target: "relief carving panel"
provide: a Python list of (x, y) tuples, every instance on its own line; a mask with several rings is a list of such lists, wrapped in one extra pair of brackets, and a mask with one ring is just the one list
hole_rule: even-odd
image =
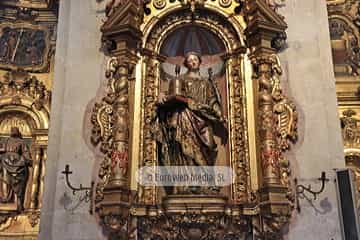
[(23, 25), (23, 26), (7, 24), (0, 24), (0, 68), (11, 69), (22, 68), (26, 70), (37, 71), (43, 71), (49, 69), (48, 54), (49, 56), (50, 45), (49, 32), (44, 28), (35, 27)]

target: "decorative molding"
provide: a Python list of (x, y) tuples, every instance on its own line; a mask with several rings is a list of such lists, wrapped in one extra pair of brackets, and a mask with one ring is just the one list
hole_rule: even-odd
[(128, 170), (129, 166), (128, 153), (129, 126), (128, 119), (128, 83), (129, 75), (128, 64), (120, 63), (116, 57), (113, 57), (108, 60), (106, 75), (109, 82), (107, 96), (103, 98), (100, 103), (96, 103), (93, 111), (92, 118), (93, 129), (91, 139), (92, 143), (96, 146), (101, 143), (100, 149), (104, 154), (104, 158), (100, 166), (99, 175), (99, 180), (96, 187), (95, 204), (101, 202), (104, 198), (104, 193), (106, 186), (128, 188)]
[(221, 12), (222, 14), (227, 16), (232, 15), (236, 16), (235, 18), (239, 17), (241, 12), (242, 12), (245, 0), (146, 0), (143, 5), (145, 15), (144, 17), (143, 26), (148, 25), (150, 19), (153, 19), (168, 12), (182, 9), (185, 12), (194, 13), (205, 9), (212, 10), (216, 12)]
[(140, 217), (138, 220), (138, 227), (139, 235), (146, 239), (178, 239), (189, 240), (193, 239), (210, 240), (219, 240), (236, 239), (243, 240), (247, 239), (251, 232), (250, 222), (245, 217), (237, 216), (214, 214), (205, 214), (188, 212), (181, 215), (173, 215), (161, 214), (160, 216), (152, 217)]
[(31, 211), (28, 215), (27, 214), (28, 218), (30, 224), (33, 228), (39, 224), (40, 220), (40, 211)]
[[(146, 70), (145, 83), (143, 86), (142, 107), (143, 105), (143, 126), (142, 124), (143, 131), (142, 138), (143, 142), (143, 146), (142, 152), (140, 156), (142, 156), (141, 166), (147, 167), (151, 167), (156, 166), (156, 143), (154, 140), (152, 132), (152, 123), (155, 118), (156, 110), (156, 83), (157, 73), (160, 63), (156, 56), (150, 56), (145, 57), (144, 63), (146, 64)], [(142, 204), (151, 205), (156, 205), (156, 186), (140, 186), (139, 199)]]
[[(44, 107), (48, 112), (50, 108), (51, 98), (51, 92), (46, 89), (45, 85), (34, 76), (32, 76), (27, 72), (21, 69), (15, 71), (7, 72), (0, 83), (0, 95), (4, 100), (0, 101), (0, 104), (6, 104), (21, 105), (22, 101), (31, 101), (31, 106), (36, 109), (40, 111)], [(28, 99), (21, 100), (25, 97)]]
[(9, 6), (14, 7), (24, 8), (43, 9), (48, 9), (52, 7), (54, 6), (52, 5), (58, 4), (59, 0), (19, 0), (15, 1), (11, 0), (3, 0), (0, 4), (1, 5)]
[[(206, 0), (179, 0), (183, 6), (189, 6), (192, 12), (194, 12), (197, 6), (201, 6), (200, 7), (204, 6)], [(220, 1), (223, 2), (225, 1)]]

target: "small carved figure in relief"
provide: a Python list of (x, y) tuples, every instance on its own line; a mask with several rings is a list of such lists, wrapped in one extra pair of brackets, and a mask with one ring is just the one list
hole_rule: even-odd
[[(212, 80), (212, 74), (209, 70), (209, 79), (205, 78), (200, 75), (200, 65), (202, 61), (200, 53), (190, 52), (185, 57), (184, 64), (188, 71), (184, 74), (180, 75), (180, 67), (176, 66), (176, 78), (171, 80), (168, 94), (160, 93), (158, 103), (158, 125), (155, 132), (158, 143), (158, 153), (159, 165), (166, 166), (180, 166), (184, 167), (188, 166), (195, 167), (214, 166), (217, 155), (217, 146), (214, 139), (214, 127), (220, 127), (221, 131), (226, 133), (225, 120), (222, 113), (220, 95), (217, 90), (215, 83)], [(169, 194), (209, 194), (216, 193), (220, 190), (215, 187), (174, 186), (170, 191), (166, 190)]]
[(1, 186), (0, 197), (0, 203), (13, 203), (16, 196), (17, 202), (17, 211), (23, 211), (24, 207), (24, 201), (26, 186), (28, 178), (29, 172), (29, 168), (32, 164), (32, 161), (30, 153), (30, 149), (23, 138), (21, 133), (17, 127), (12, 127), (11, 130), (10, 136), (3, 145), (0, 146), (0, 182)]
[(344, 117), (341, 118), (341, 123), (343, 138), (345, 146), (349, 146), (360, 145), (360, 131), (358, 127), (358, 122), (360, 121), (353, 117), (356, 113), (356, 112), (350, 109), (343, 112)]

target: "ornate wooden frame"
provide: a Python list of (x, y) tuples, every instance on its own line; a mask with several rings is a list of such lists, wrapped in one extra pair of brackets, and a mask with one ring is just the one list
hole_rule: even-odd
[[(179, 26), (183, 26), (187, 24), (193, 24), (204, 27), (222, 37), (227, 49), (226, 63), (229, 82), (229, 116), (229, 127), (231, 152), (230, 161), (232, 166), (237, 166), (236, 170), (236, 177), (234, 181), (231, 200), (235, 202), (242, 203), (247, 202), (250, 189), (246, 186), (250, 185), (249, 176), (250, 160), (248, 154), (248, 142), (244, 141), (247, 139), (246, 103), (245, 84), (243, 70), (244, 63), (242, 61), (246, 49), (242, 44), (243, 41), (230, 24), (228, 27), (221, 17), (211, 12), (204, 12), (198, 15), (196, 19), (192, 21), (192, 15), (190, 11), (186, 13), (173, 11), (171, 15), (165, 18), (167, 23), (157, 23), (152, 29), (144, 43), (144, 63), (146, 69), (143, 73), (145, 77), (142, 84), (142, 102), (141, 109), (142, 113), (140, 129), (144, 129), (141, 135), (141, 140), (143, 148), (140, 152), (140, 166), (156, 166), (155, 142), (151, 135), (151, 121), (154, 111), (160, 82), (159, 69), (161, 61), (161, 57), (159, 52), (161, 44), (169, 33), (176, 30)], [(156, 204), (156, 191), (154, 187), (146, 188), (139, 187), (140, 191), (140, 202), (147, 204)], [(155, 75), (152, 69), (156, 69)]]
[[(103, 224), (113, 237), (135, 239), (135, 233), (143, 237), (160, 237), (160, 239), (189, 239), (184, 234), (186, 222), (197, 223), (206, 228), (217, 232), (216, 239), (228, 238), (230, 229), (237, 229), (233, 235), (244, 239), (249, 231), (260, 239), (280, 239), (280, 228), (289, 221), (292, 203), (292, 192), (288, 177), (290, 173), (289, 165), (282, 153), (290, 148), (289, 141), (295, 141), (297, 137), (297, 113), (294, 105), (282, 92), (280, 81), (282, 70), (276, 53), (284, 45), (286, 38), (286, 25), (282, 17), (275, 12), (273, 6), (264, 0), (238, 1), (225, 0), (211, 1), (202, 0), (185, 1), (161, 0), (159, 1), (145, 1), (141, 4), (135, 1), (124, 1), (122, 5), (113, 8), (102, 28), (105, 53), (110, 55), (106, 73), (109, 80), (109, 90), (101, 102), (96, 104), (92, 116), (93, 130), (92, 141), (95, 146), (101, 143), (101, 149), (105, 157), (101, 164), (95, 194), (95, 210), (101, 219)], [(191, 22), (200, 25), (217, 34), (223, 39), (227, 50), (226, 61), (229, 92), (229, 120), (231, 155), (231, 163), (236, 173), (232, 190), (231, 202), (212, 213), (194, 206), (195, 211), (169, 215), (168, 209), (157, 205), (161, 202), (156, 197), (156, 187), (140, 187), (135, 180), (135, 172), (140, 166), (155, 166), (155, 146), (150, 131), (159, 84), (159, 66), (163, 59), (158, 50), (167, 34), (178, 27)], [(228, 223), (225, 229), (218, 224), (225, 215)], [(169, 225), (175, 229), (173, 233), (166, 230)]]
[(30, 64), (26, 66), (19, 66), (15, 64), (10, 64), (0, 63), (0, 69), (15, 70), (19, 68), (19, 67), (27, 71), (34, 72), (48, 72), (50, 68), (50, 64), (51, 50), (54, 46), (52, 46), (50, 39), (50, 32), (48, 28), (44, 26), (39, 25), (35, 25), (27, 23), (2, 23), (4, 24), (0, 24), (0, 31), (1, 33), (3, 29), (7, 27), (12, 28), (18, 28), (27, 29), (32, 31), (36, 31), (38, 30), (43, 31), (45, 36), (44, 40), (46, 44), (43, 55), (43, 63), (39, 65), (34, 65)]

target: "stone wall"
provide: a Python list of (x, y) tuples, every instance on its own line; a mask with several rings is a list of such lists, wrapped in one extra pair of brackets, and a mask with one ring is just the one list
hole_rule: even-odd
[(337, 111), (337, 102), (331, 52), (326, 2), (325, 0), (286, 0), (286, 6), (280, 9), (281, 14), (285, 16), (288, 27), (287, 33), (288, 37), (288, 47), (280, 55), (281, 61), (284, 71), (284, 77), (283, 81), (288, 96), (291, 96), (297, 105), (300, 117), (299, 122), (299, 140), (289, 155), (293, 169), (292, 176), (298, 178), (300, 184), (306, 185), (311, 184), (315, 190), (321, 186), (316, 179), (320, 177), (321, 171), (326, 171), (327, 176), (332, 180), (327, 185), (324, 193), (320, 195), (318, 200), (311, 203), (305, 199), (300, 199), (302, 211), (298, 215), (295, 211), (287, 236), (289, 240), (315, 239), (320, 240), (341, 240), (341, 234), (336, 193), (334, 179), (334, 168), (344, 168), (345, 164), (344, 160), (340, 124)]
[(96, 94), (104, 74), (103, 71), (104, 55), (99, 51), (101, 42), (100, 40), (101, 34), (99, 30), (102, 23), (102, 13), (97, 13), (96, 1), (80, 1), (66, 0), (60, 2), (60, 7), (58, 31), (58, 39), (56, 53), (51, 122), (49, 138), (49, 143), (47, 169), (45, 180), (45, 191), (41, 219), (40, 235), (39, 239), (54, 240), (69, 239), (80, 240), (95, 240), (103, 239), (101, 229), (96, 220), (89, 212), (89, 204), (83, 202), (77, 207), (79, 196), (73, 196), (66, 184), (62, 172), (66, 164), (70, 164), (73, 173), (70, 178), (73, 185), (78, 187), (81, 182), (84, 186), (89, 186), (93, 176), (97, 172), (94, 168), (95, 164), (95, 157), (89, 146), (86, 134), (89, 124), (89, 119), (87, 115), (87, 108)]

